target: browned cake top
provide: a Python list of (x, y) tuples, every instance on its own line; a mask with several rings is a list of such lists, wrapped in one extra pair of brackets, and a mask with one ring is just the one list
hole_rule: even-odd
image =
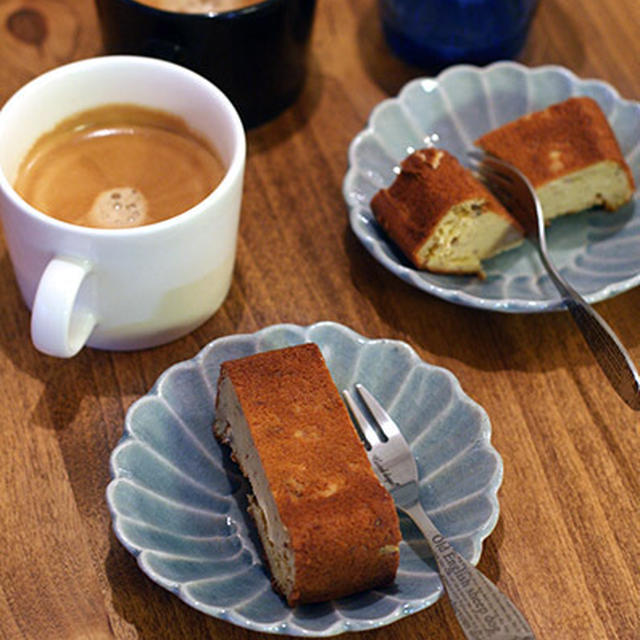
[[(296, 557), (297, 580), (305, 581), (305, 571), (316, 574), (319, 570), (317, 559), (327, 555), (340, 557), (353, 564), (351, 571), (358, 571), (359, 555), (378, 551), (383, 545), (397, 545), (400, 535), (393, 500), (375, 476), (366, 454), (317, 345), (311, 343), (267, 352), (221, 364), (221, 374), (230, 377), (247, 421), (281, 517), (289, 532)], [(327, 575), (327, 590), (335, 576)], [(316, 584), (323, 576), (313, 575)], [(397, 555), (389, 559), (397, 563)]]
[(483, 184), (479, 182), (467, 168), (463, 167), (453, 155), (444, 150), (433, 148), (426, 148), (414, 152), (401, 163), (401, 172), (390, 187), (379, 191), (372, 200), (371, 207), (378, 221), (405, 253), (412, 254), (420, 247), (431, 234), (441, 219), (453, 206), (469, 200), (479, 200), (485, 202), (485, 207), (503, 216), (518, 226), (507, 211)]
[(525, 174), (536, 188), (545, 183), (604, 160), (611, 160), (624, 166), (632, 186), (633, 178), (625, 162), (614, 134), (605, 116), (596, 102), (589, 97), (574, 97), (540, 111), (526, 115), (480, 137), (475, 143), (486, 151), (513, 164)]

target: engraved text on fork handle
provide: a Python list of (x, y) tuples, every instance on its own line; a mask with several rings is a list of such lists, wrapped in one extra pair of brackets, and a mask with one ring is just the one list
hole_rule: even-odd
[(432, 523), (420, 505), (417, 503), (409, 507), (402, 508), (413, 520), (425, 536), (431, 548), (437, 563), (440, 575), (460, 625), (469, 640), (535, 640), (535, 636), (523, 615), (507, 597), (477, 569), (453, 549), (453, 548)]

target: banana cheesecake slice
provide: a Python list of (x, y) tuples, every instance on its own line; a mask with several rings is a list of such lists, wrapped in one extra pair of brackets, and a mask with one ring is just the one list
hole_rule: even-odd
[(391, 583), (397, 572), (401, 534), (393, 499), (374, 474), (364, 449), (317, 345), (307, 344), (265, 352), (221, 363), (216, 404), (215, 436), (231, 447), (233, 457), (250, 484), (249, 510), (255, 522), (271, 573), (274, 588), (285, 596), (289, 605), (329, 600)]
[(630, 200), (635, 190), (633, 176), (622, 154), (614, 133), (599, 105), (590, 97), (574, 97), (517, 119), (480, 137), (475, 144), (487, 152), (513, 164), (527, 176), (539, 196), (545, 219), (550, 220), (560, 215), (577, 212), (596, 206), (613, 211)]
[(482, 274), (482, 261), (519, 244), (523, 238), (523, 228), (487, 188), (451, 154), (444, 150), (435, 148), (426, 148), (414, 152), (401, 163), (399, 173), (391, 186), (376, 193), (371, 202), (371, 208), (378, 222), (389, 236), (416, 267), (434, 272), (461, 274)]

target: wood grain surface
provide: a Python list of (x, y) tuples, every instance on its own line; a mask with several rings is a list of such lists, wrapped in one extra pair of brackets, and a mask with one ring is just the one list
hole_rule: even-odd
[[(87, 349), (68, 362), (43, 356), (30, 345), (28, 312), (20, 297), (3, 240), (0, 244), (0, 535), (0, 638), (45, 640), (226, 638), (234, 640), (269, 638), (200, 614), (148, 579), (113, 534), (104, 495), (109, 479), (108, 456), (122, 434), (125, 411), (169, 365), (193, 356), (213, 338), (282, 322), (308, 324), (327, 319), (343, 323), (367, 336), (405, 339), (427, 362), (451, 369), (467, 393), (487, 410), (493, 424), (493, 442), (505, 461), (498, 526), (485, 543), (479, 567), (521, 607), (540, 640), (640, 639), (640, 416), (625, 407), (610, 390), (567, 313), (514, 315), (484, 312), (447, 303), (404, 284), (374, 261), (351, 233), (341, 189), (350, 141), (363, 127), (373, 106), (422, 72), (395, 59), (382, 39), (375, 0), (319, 0), (313, 36), (311, 68), (305, 90), (296, 104), (277, 119), (248, 133), (248, 160), (236, 270), (228, 300), (211, 320), (187, 337), (166, 346), (142, 352), (110, 353)], [(521, 61), (529, 65), (562, 64), (581, 76), (608, 80), (627, 99), (640, 100), (640, 3), (636, 0), (542, 0)], [(58, 65), (102, 52), (94, 4), (88, 0), (0, 0), (0, 104), (31, 77)], [(428, 609), (379, 630), (358, 634), (362, 640), (446, 640), (464, 638), (445, 598)], [(640, 288), (596, 305), (640, 364)]]

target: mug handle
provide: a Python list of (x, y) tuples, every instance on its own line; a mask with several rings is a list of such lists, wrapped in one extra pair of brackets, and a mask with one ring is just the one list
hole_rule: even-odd
[(31, 319), (31, 339), (36, 348), (47, 355), (68, 358), (77, 354), (87, 341), (97, 322), (91, 310), (75, 309), (77, 296), (81, 286), (92, 269), (90, 262), (63, 257), (55, 257), (47, 265), (40, 279), (33, 303)]

